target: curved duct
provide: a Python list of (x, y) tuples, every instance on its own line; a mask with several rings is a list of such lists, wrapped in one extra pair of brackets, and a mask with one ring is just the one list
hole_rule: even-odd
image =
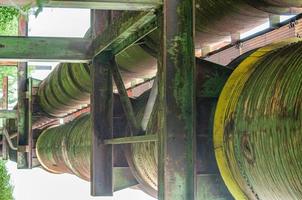
[(216, 157), (220, 171), (227, 186), (236, 200), (251, 200), (268, 199), (273, 200), (296, 199), (302, 199), (301, 158), (302, 153), (301, 149), (302, 109), (302, 58), (301, 54), (302, 46), (302, 41), (297, 39), (284, 41), (261, 48), (253, 53), (240, 64), (229, 78), (219, 98), (215, 116), (214, 131), (214, 142)]
[[(302, 1), (270, 0), (231, 0), (227, 1), (223, 0), (196, 0), (196, 38), (195, 47), (198, 48), (216, 43), (229, 38), (232, 33), (244, 32), (266, 21), (269, 17), (269, 13), (280, 14), (287, 14), (296, 13), (300, 11), (299, 7), (302, 5)], [(40, 107), (48, 114), (54, 117), (62, 117), (76, 110), (89, 102), (90, 83), (89, 66), (76, 64), (60, 64), (55, 71), (51, 73), (48, 78), (43, 81), (38, 92)], [(142, 44), (130, 47), (123, 52), (116, 56), (116, 60), (120, 67), (123, 78), (127, 85), (137, 78), (149, 78), (155, 75), (156, 71), (156, 59), (152, 56), (156, 56), (157, 48), (155, 43), (159, 41), (156, 33), (153, 33), (144, 39)]]

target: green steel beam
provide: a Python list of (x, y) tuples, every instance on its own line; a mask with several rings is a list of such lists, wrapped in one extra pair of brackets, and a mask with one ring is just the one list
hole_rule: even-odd
[[(26, 97), (27, 88), (28, 66), (26, 62), (19, 62), (17, 70), (17, 85), (18, 99), (17, 103), (18, 107), (17, 117), (18, 125), (18, 137), (17, 166), (18, 169), (29, 169), (28, 160), (28, 153), (23, 151), (21, 148), (28, 145), (28, 114), (29, 110), (28, 105), (28, 101)], [(28, 49), (22, 49), (22, 43), (24, 42), (18, 43), (14, 43), (14, 46), (10, 43), (5, 43), (5, 41), (0, 41), (0, 45), (4, 46), (1, 49), (10, 49), (12, 53), (17, 50), (25, 52), (35, 48), (35, 46), (32, 46)], [(28, 22), (22, 15), (19, 19), (19, 26), (18, 28), (20, 36), (28, 36)], [(5, 55), (3, 51), (0, 55)], [(45, 45), (44, 47), (46, 50), (47, 48)]]
[(17, 111), (15, 110), (0, 110), (0, 118), (11, 119), (16, 119), (17, 117)]
[(0, 60), (5, 60), (21, 62), (36, 61), (45, 61), (68, 62), (87, 62), (92, 58), (89, 54), (89, 49), (91, 45), (91, 40), (82, 38), (58, 38), (42, 37), (4, 36), (0, 36)]
[(93, 128), (92, 135), (91, 178), (91, 196), (113, 196), (113, 149), (112, 145), (105, 145), (104, 142), (105, 139), (111, 139), (113, 135), (113, 92), (112, 75), (110, 61), (114, 57), (109, 53), (104, 52), (102, 55), (93, 59), (93, 63), (91, 71), (92, 84), (91, 105), (92, 127)]
[(156, 16), (153, 11), (148, 12), (126, 12), (118, 19), (106, 29), (98, 36), (94, 39), (93, 43), (94, 55), (96, 56), (105, 50), (109, 50), (115, 55), (122, 51), (126, 48), (157, 28)]
[(105, 144), (110, 144), (114, 145), (121, 144), (130, 144), (134, 143), (151, 142), (156, 142), (158, 138), (157, 139), (157, 135), (153, 134), (155, 135), (146, 135), (138, 136), (126, 137), (110, 139), (104, 141)]
[(194, 16), (194, 0), (164, 0), (163, 12), (158, 17), (162, 27), (161, 31), (160, 52), (158, 67), (158, 75), (159, 79), (158, 84), (159, 106), (159, 124), (160, 130), (159, 137), (158, 168), (158, 196), (159, 200), (196, 200), (195, 190), (196, 186), (195, 177), (196, 171), (195, 167), (196, 151), (196, 97), (195, 90), (196, 80), (194, 48), (195, 17)]
[[(96, 9), (103, 10), (145, 10), (154, 9), (158, 7), (162, 4), (162, 0), (40, 0), (40, 2), (44, 7), (48, 7), (75, 8)], [(0, 0), (0, 5), (3, 6), (23, 6), (30, 5), (33, 7), (37, 6), (36, 5), (36, 0)]]
[(33, 90), (32, 92), (33, 86), (33, 82), (32, 78), (28, 78), (27, 91), (28, 91), (27, 95), (28, 94), (27, 98), (28, 108), (28, 143), (29, 150), (28, 153), (28, 168), (31, 169), (32, 169), (32, 161), (33, 156), (32, 152), (33, 144), (33, 138), (32, 121), (33, 103)]
[(163, 1), (159, 0), (50, 0), (46, 1), (43, 5), (46, 7), (53, 7), (74, 8), (83, 8), (90, 9), (109, 10), (146, 10), (155, 9), (161, 5)]
[(114, 60), (111, 64), (111, 68), (115, 84), (117, 88), (122, 105), (128, 124), (129, 127), (131, 131), (132, 136), (135, 136), (140, 134), (141, 130), (140, 126), (136, 118), (132, 105), (128, 96), (127, 91), (123, 82), (122, 77), (120, 73), (116, 62)]

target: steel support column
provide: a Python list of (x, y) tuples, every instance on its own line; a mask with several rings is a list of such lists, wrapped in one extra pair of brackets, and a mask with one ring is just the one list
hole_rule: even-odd
[[(3, 110), (7, 110), (8, 108), (8, 77), (4, 77), (2, 83), (2, 108)], [(6, 138), (2, 129), (2, 158), (3, 160), (7, 160), (8, 158), (8, 147)], [(2, 125), (5, 126), (6, 126), (6, 119), (2, 119)]]
[[(113, 59), (113, 55), (108, 51), (104, 51), (103, 53), (93, 58), (91, 73), (92, 86), (91, 101), (92, 133), (91, 174), (91, 196), (112, 196), (114, 188), (113, 187), (113, 149), (112, 145), (106, 145), (104, 140), (112, 139), (113, 131), (113, 92), (112, 73), (110, 67), (110, 63)], [(91, 10), (91, 25), (92, 29), (91, 36), (93, 39), (98, 35), (102, 33), (111, 22), (111, 11), (105, 11)]]
[[(18, 144), (17, 163), (17, 167), (20, 169), (25, 169), (29, 168), (28, 161), (28, 156), (29, 156), (28, 152), (26, 152), (25, 148), (28, 144), (28, 110), (28, 101), (26, 97), (27, 85), (27, 63), (22, 62), (24, 63), (18, 63), (18, 111), (17, 115), (18, 121)], [(22, 36), (27, 36), (28, 32), (28, 26), (27, 22), (25, 18), (21, 17), (19, 20), (19, 35)]]
[(108, 60), (112, 59), (111, 55), (105, 53), (98, 57), (93, 60), (93, 64), (91, 73), (92, 79), (92, 94), (91, 98), (92, 112), (92, 124), (93, 128), (92, 143), (92, 150), (91, 189), (91, 194), (94, 196), (113, 196), (113, 175), (112, 171), (113, 165), (113, 150), (112, 145), (105, 145), (104, 140), (112, 138), (113, 124), (113, 93), (112, 74)]
[(159, 118), (159, 127), (162, 127), (159, 137), (159, 171), (158, 175), (159, 189), (159, 200), (195, 200), (195, 157), (196, 153), (195, 148), (196, 139), (195, 132), (195, 100), (195, 69), (194, 46), (194, 0), (164, 0), (163, 12), (159, 14), (159, 20), (162, 28), (161, 39), (162, 37), (158, 72), (159, 78), (159, 98), (160, 103)]

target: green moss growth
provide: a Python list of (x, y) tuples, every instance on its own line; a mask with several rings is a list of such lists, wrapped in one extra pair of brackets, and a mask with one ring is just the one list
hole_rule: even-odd
[(17, 35), (18, 31), (18, 20), (19, 12), (16, 8), (8, 7), (0, 7), (0, 35)]
[(11, 184), (10, 183), (10, 175), (9, 175), (5, 165), (5, 162), (1, 160), (0, 161), (0, 200), (13, 200), (13, 188)]

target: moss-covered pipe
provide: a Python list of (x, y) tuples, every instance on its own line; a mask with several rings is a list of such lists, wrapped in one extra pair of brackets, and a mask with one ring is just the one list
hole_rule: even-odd
[[(54, 117), (61, 117), (65, 116), (69, 113), (73, 112), (82, 107), (89, 104), (91, 87), (90, 70), (90, 66), (87, 64), (78, 64), (64, 63), (58, 65), (43, 82), (39, 85), (38, 96), (39, 106), (48, 114)], [(125, 83), (129, 83), (137, 78), (150, 78), (155, 73), (156, 59), (155, 59), (144, 51), (138, 44), (133, 46), (116, 57), (117, 62), (120, 67)]]
[[(38, 139), (36, 147), (37, 155), (42, 165), (46, 169), (54, 173), (72, 173), (86, 180), (90, 180), (90, 162), (91, 140), (91, 126), (90, 115), (85, 115), (67, 124), (45, 130)], [(199, 190), (200, 195), (210, 197), (206, 200), (214, 199), (215, 195), (220, 197), (226, 199), (228, 192), (223, 184), (217, 168), (213, 152), (211, 154), (212, 145), (211, 129), (212, 123), (207, 123), (213, 114), (215, 103), (222, 87), (221, 87), (233, 70), (205, 61), (198, 60), (198, 76), (199, 80), (203, 80), (197, 88), (198, 92), (198, 101), (199, 109), (198, 114), (200, 124), (198, 130), (199, 152), (198, 154), (200, 166), (198, 171), (202, 177), (206, 177), (209, 185), (213, 187), (217, 187), (219, 192), (213, 193), (213, 188), (207, 189), (203, 187)], [(137, 179), (141, 184), (143, 189), (147, 192), (154, 195), (156, 193), (157, 177), (157, 172), (156, 168), (157, 164), (157, 146), (153, 143), (148, 143), (141, 145), (129, 145), (124, 148), (130, 165)], [(132, 102), (138, 119), (142, 119), (141, 115), (143, 114), (148, 97), (148, 93), (146, 93)], [(151, 116), (151, 123), (149, 123), (146, 134), (157, 133), (156, 118), (156, 107)], [(128, 134), (126, 124), (120, 129), (127, 132), (118, 134), (124, 135)], [(201, 180), (200, 184), (204, 185), (206, 183)]]
[[(247, 0), (232, 0), (228, 1), (222, 0), (196, 0), (196, 40), (195, 44), (196, 48), (202, 47), (224, 39), (232, 33), (242, 32), (266, 21), (269, 15), (268, 13), (283, 14), (295, 12), (295, 7), (301, 7), (302, 1), (289, 1), (281, 0), (277, 1), (265, 0), (259, 0), (255, 1)], [(38, 93), (40, 107), (48, 114), (55, 117), (62, 117), (89, 102), (89, 93), (91, 89), (91, 82), (89, 76), (89, 66), (82, 64), (60, 64), (42, 83)], [(129, 83), (138, 78), (149, 78), (155, 75), (156, 71), (156, 59), (152, 56), (156, 56), (158, 39), (156, 32), (153, 32), (138, 45), (132, 46), (115, 57), (121, 69), (124, 82)]]
[(228, 80), (220, 96), (215, 114), (214, 135), (215, 152), (220, 171), (226, 184), (236, 200), (251, 200), (268, 199), (273, 200), (296, 199), (302, 199), (302, 167), (302, 152), (301, 145), (302, 137), (301, 133), (302, 123), (302, 58), (301, 54), (302, 48), (302, 41), (298, 39), (292, 39), (269, 45), (254, 52), (239, 65)]

